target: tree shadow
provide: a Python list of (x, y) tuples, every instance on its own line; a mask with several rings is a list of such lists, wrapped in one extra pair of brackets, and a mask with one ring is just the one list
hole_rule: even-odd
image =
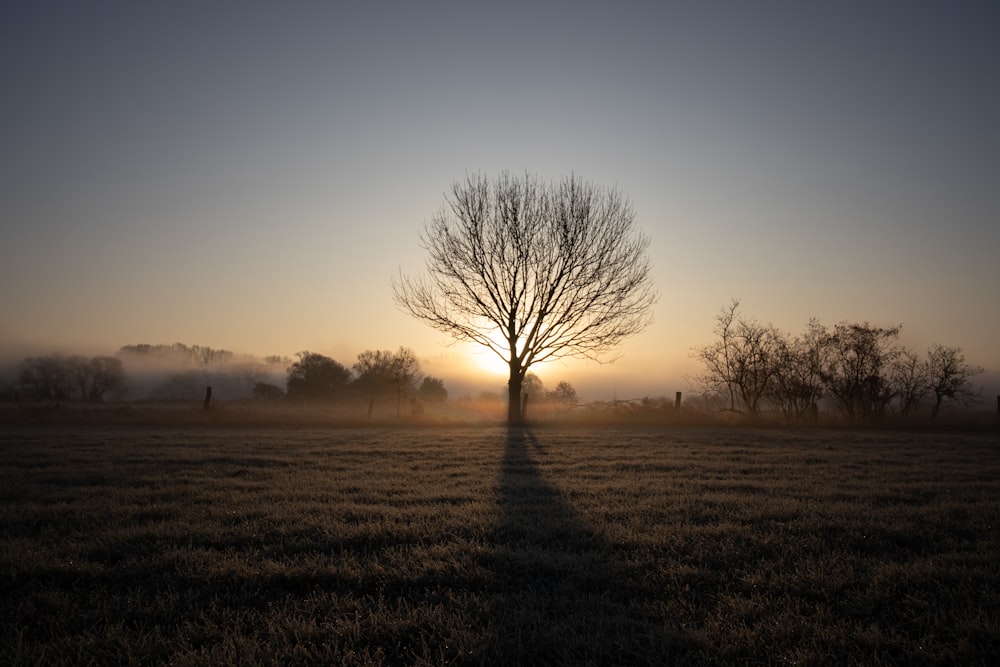
[(490, 632), (483, 647), (487, 656), (514, 664), (678, 664), (697, 660), (699, 648), (665, 618), (655, 604), (658, 591), (644, 590), (638, 573), (630, 571), (613, 544), (586, 526), (556, 487), (546, 481), (535, 459), (545, 455), (539, 439), (527, 428), (509, 428), (507, 434), (499, 482), (500, 519), (494, 531), (495, 557), (495, 587)]

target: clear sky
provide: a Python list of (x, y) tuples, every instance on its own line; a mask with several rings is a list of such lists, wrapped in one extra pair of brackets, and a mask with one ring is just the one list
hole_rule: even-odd
[(184, 342), (261, 355), (317, 351), (350, 365), (360, 350), (412, 347), (435, 375), (465, 372), (480, 362), (392, 304), (390, 278), (423, 267), (417, 232), (442, 204), (445, 190), (468, 172), (527, 171), (552, 180), (572, 173), (600, 185), (617, 186), (631, 198), (650, 247), (659, 299), (651, 328), (624, 344), (614, 365), (567, 363), (536, 369), (548, 385), (567, 378), (592, 397), (660, 395), (687, 388), (691, 347), (709, 342), (716, 312), (737, 296), (745, 313), (797, 334), (814, 315), (829, 326), (843, 320), (903, 325), (903, 342), (922, 352), (933, 342), (963, 347), (969, 362), (1000, 372), (1000, 10), (995, 2), (351, 2), (14, 2), (0, 7), (0, 345), (10, 353), (60, 350), (111, 353), (123, 344)]

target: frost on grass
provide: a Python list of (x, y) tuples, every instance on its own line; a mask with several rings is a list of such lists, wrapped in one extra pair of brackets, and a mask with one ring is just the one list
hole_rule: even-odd
[(613, 430), (462, 428), (440, 429), (92, 429), (7, 429), (0, 433), (0, 595), (0, 664), (77, 663), (483, 664), (820, 663), (833, 654), (844, 664), (995, 663), (1000, 655), (1000, 579), (996, 559), (1000, 513), (1000, 452), (992, 435), (707, 429)]

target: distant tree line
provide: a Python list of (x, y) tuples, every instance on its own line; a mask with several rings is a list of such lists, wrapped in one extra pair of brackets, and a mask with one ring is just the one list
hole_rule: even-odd
[(54, 354), (46, 356), (27, 357), (21, 362), (17, 370), (16, 378), (7, 393), (16, 398), (60, 401), (75, 400), (98, 402), (108, 397), (120, 397), (125, 391), (125, 374), (122, 361), (116, 357), (106, 356), (83, 357)]
[[(149, 385), (140, 393), (142, 397), (160, 400), (199, 400), (204, 394), (206, 385), (215, 385), (216, 394), (233, 398), (246, 397), (267, 401), (314, 402), (377, 402), (381, 408), (390, 403), (397, 414), (420, 409), (422, 405), (445, 402), (448, 395), (443, 380), (423, 373), (415, 353), (404, 346), (395, 351), (367, 351), (360, 353), (350, 369), (329, 357), (308, 351), (300, 352), (295, 360), (272, 355), (261, 360), (239, 358), (230, 351), (195, 345), (176, 343), (171, 345), (136, 344), (121, 347), (116, 356), (83, 357), (54, 354), (24, 358), (17, 366), (12, 379), (0, 394), (7, 399), (49, 401), (99, 401), (125, 398), (132, 383)], [(274, 367), (284, 367), (284, 389), (274, 383), (272, 379)], [(127, 383), (126, 366), (131, 370)]]
[[(868, 423), (887, 418), (908, 418), (922, 413), (934, 419), (947, 406), (973, 406), (982, 393), (972, 380), (984, 370), (967, 364), (961, 348), (935, 344), (922, 356), (898, 343), (901, 326), (881, 327), (865, 322), (842, 322), (830, 328), (812, 318), (802, 333), (793, 336), (740, 313), (738, 299), (717, 314), (713, 342), (692, 349), (692, 356), (701, 362), (701, 373), (694, 379), (704, 401), (716, 409), (741, 412), (753, 418), (778, 413), (789, 423), (814, 421), (821, 405), (853, 423)], [(96, 402), (129, 398), (201, 400), (207, 385), (212, 385), (218, 397), (272, 401), (377, 404), (380, 410), (392, 409), (397, 414), (418, 412), (426, 405), (444, 402), (449, 396), (442, 379), (424, 374), (414, 352), (407, 348), (361, 352), (351, 367), (309, 350), (298, 353), (295, 359), (273, 356), (261, 359), (238, 356), (227, 350), (178, 343), (171, 345), (125, 345), (113, 356), (48, 355), (27, 357), (18, 364), (5, 387), (0, 387), (0, 397), (19, 400)], [(566, 407), (578, 404), (577, 391), (566, 381), (547, 391), (538, 375), (526, 373), (521, 389), (532, 405)], [(502, 395), (486, 393), (483, 398), (502, 400)], [(145, 381), (146, 390), (136, 392)]]
[(198, 345), (175, 343), (171, 345), (127, 345), (120, 348), (116, 356), (124, 361), (129, 377), (129, 397), (157, 400), (199, 400), (205, 395), (205, 386), (212, 386), (216, 397), (223, 400), (248, 398), (255, 383), (270, 380), (280, 375), (290, 362), (288, 358), (272, 356), (261, 359), (250, 355), (239, 355), (227, 350)]
[(296, 402), (341, 402), (363, 400), (382, 403), (391, 402), (397, 414), (402, 414), (404, 404), (411, 411), (420, 409), (424, 403), (439, 403), (446, 400), (448, 394), (442, 379), (422, 374), (418, 359), (412, 350), (401, 346), (397, 351), (365, 351), (359, 354), (355, 363), (350, 368), (327, 356), (307, 351), (299, 352), (296, 359), (288, 368), (285, 390), (273, 384), (260, 382), (255, 385), (253, 391), (254, 398), (267, 401), (284, 400)]
[(840, 322), (831, 329), (812, 318), (803, 333), (794, 337), (739, 313), (739, 300), (735, 300), (716, 317), (715, 340), (710, 344), (694, 348), (692, 355), (702, 363), (702, 372), (696, 379), (700, 389), (723, 409), (739, 411), (757, 419), (766, 410), (779, 411), (789, 423), (813, 418), (821, 402), (829, 404), (851, 423), (872, 422), (888, 417), (909, 417), (924, 409), (933, 419), (947, 403), (968, 407), (978, 400), (982, 391), (971, 380), (984, 370), (967, 364), (960, 348), (933, 344), (924, 357), (898, 343), (901, 326), (879, 327), (867, 323)]
[(180, 343), (175, 343), (171, 345), (159, 344), (155, 345), (145, 344), (124, 345), (119, 350), (119, 356), (127, 356), (132, 355), (150, 360), (161, 359), (173, 364), (179, 359), (186, 359), (199, 366), (210, 366), (231, 363), (235, 357), (234, 353), (228, 350), (211, 348), (207, 346), (193, 345), (187, 345)]
[(138, 344), (122, 346), (114, 356), (87, 357), (55, 353), (21, 359), (0, 390), (0, 397), (17, 400), (98, 402), (109, 399), (118, 400), (125, 398), (180, 399), (195, 399), (204, 395), (206, 385), (215, 385), (222, 390), (220, 395), (234, 397), (249, 396), (253, 383), (268, 375), (269, 369), (279, 363), (291, 363), (287, 358), (267, 357), (262, 361), (246, 356), (238, 356), (230, 351), (203, 346), (176, 343), (171, 345)]

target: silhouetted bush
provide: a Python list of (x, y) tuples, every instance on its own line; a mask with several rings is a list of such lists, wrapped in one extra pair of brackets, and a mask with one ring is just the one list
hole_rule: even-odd
[(256, 400), (273, 402), (285, 399), (285, 392), (275, 385), (262, 382), (256, 382), (252, 391), (252, 398)]
[(345, 397), (351, 378), (351, 371), (333, 359), (320, 354), (304, 351), (297, 354), (300, 359), (290, 365), (287, 371), (287, 398), (294, 401), (309, 400), (330, 400)]
[(420, 401), (428, 403), (443, 403), (448, 398), (448, 392), (442, 379), (431, 376), (425, 376), (422, 381), (417, 391), (417, 395)]

